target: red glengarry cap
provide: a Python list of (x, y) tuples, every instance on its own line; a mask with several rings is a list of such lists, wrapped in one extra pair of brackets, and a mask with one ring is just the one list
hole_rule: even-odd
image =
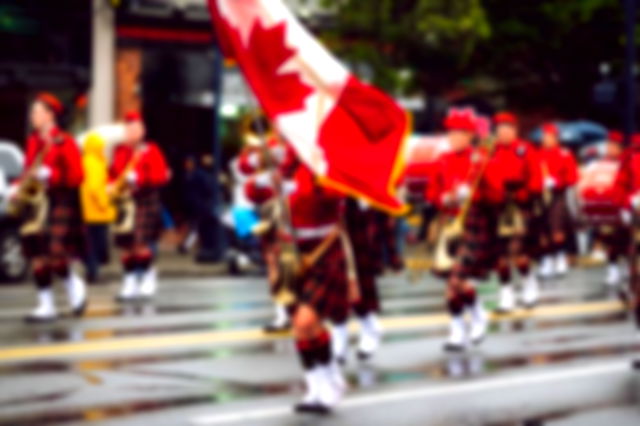
[(62, 114), (63, 110), (63, 105), (57, 97), (51, 93), (47, 92), (41, 92), (37, 94), (35, 100), (44, 104), (57, 115)]

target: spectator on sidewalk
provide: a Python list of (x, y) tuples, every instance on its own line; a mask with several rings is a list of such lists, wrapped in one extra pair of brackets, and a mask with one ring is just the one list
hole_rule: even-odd
[(186, 219), (187, 229), (184, 238), (179, 246), (178, 251), (183, 254), (190, 252), (198, 240), (198, 224), (200, 200), (202, 196), (197, 187), (198, 175), (199, 175), (195, 156), (189, 155), (184, 159), (184, 172), (182, 188), (183, 200), (183, 212)]
[(198, 232), (199, 250), (196, 256), (197, 262), (208, 262), (216, 260), (219, 257), (216, 249), (222, 243), (216, 240), (216, 234), (214, 230), (219, 224), (219, 212), (222, 210), (221, 201), (215, 191), (220, 191), (222, 176), (216, 176), (215, 171), (215, 158), (210, 154), (203, 154), (200, 159), (200, 164), (194, 173), (193, 188), (198, 195), (196, 205), (194, 206), (196, 214), (198, 227)]
[(88, 136), (83, 146), (83, 166), (85, 178), (81, 188), (81, 198), (84, 220), (87, 226), (89, 243), (88, 251), (85, 257), (87, 276), (88, 282), (94, 282), (98, 279), (99, 266), (109, 262), (108, 226), (115, 220), (115, 209), (107, 192), (108, 174), (108, 166), (105, 151), (105, 142), (103, 138), (94, 132)]

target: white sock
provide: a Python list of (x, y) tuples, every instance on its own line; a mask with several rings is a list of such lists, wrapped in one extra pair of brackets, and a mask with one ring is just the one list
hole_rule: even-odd
[(466, 325), (462, 315), (458, 315), (451, 318), (450, 323), (450, 327), (448, 341), (449, 344), (461, 346), (465, 344), (466, 338)]
[(143, 273), (139, 290), (142, 296), (152, 296), (156, 293), (157, 289), (157, 269), (152, 265)]
[(126, 272), (123, 278), (123, 283), (119, 295), (123, 298), (128, 298), (137, 297), (139, 289), (138, 288), (138, 274), (134, 272)]
[(343, 324), (333, 325), (331, 329), (331, 343), (333, 351), (333, 355), (335, 359), (343, 360), (346, 358), (349, 340), (348, 322)]
[(36, 308), (32, 311), (32, 315), (38, 317), (52, 317), (56, 315), (55, 301), (52, 289), (48, 288), (39, 290), (37, 296), (38, 300), (38, 304)]
[(275, 312), (274, 325), (277, 326), (285, 326), (289, 321), (289, 315), (286, 306), (282, 304), (276, 302), (275, 307)]
[(376, 351), (379, 346), (380, 338), (382, 332), (377, 315), (374, 313), (368, 313), (366, 316), (359, 318), (361, 325), (359, 344), (359, 350), (367, 354), (371, 354)]
[(81, 306), (84, 302), (87, 296), (87, 292), (85, 283), (79, 275), (72, 270), (71, 270), (68, 277), (65, 280), (65, 286), (67, 291), (69, 302), (72, 308), (77, 308)]

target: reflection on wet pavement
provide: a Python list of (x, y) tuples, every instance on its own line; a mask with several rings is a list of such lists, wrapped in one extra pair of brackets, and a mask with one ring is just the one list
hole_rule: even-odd
[[(50, 360), (0, 363), (0, 424), (19, 426), (61, 424), (128, 418), (134, 414), (148, 414), (205, 405), (214, 407), (237, 401), (248, 401), (258, 398), (293, 395), (302, 388), (291, 342), (287, 338), (213, 346), (209, 349), (175, 348), (112, 354), (106, 353), (71, 359), (64, 356)], [(368, 392), (400, 385), (458, 382), (545, 367), (628, 356), (640, 351), (640, 342), (630, 329), (624, 328), (626, 317), (618, 313), (604, 313), (595, 315), (576, 315), (557, 318), (529, 318), (500, 321), (492, 326), (492, 333), (484, 347), (459, 354), (445, 354), (441, 349), (442, 337), (446, 331), (445, 325), (421, 330), (397, 330), (387, 333), (379, 356), (366, 363), (351, 362), (347, 369), (349, 381), (354, 390)], [(1, 319), (4, 329), (0, 334), (4, 346), (66, 342), (77, 342), (193, 332), (257, 328), (271, 315), (266, 293), (230, 291), (223, 302), (213, 300), (199, 285), (191, 284), (193, 295), (186, 290), (173, 300), (167, 294), (155, 304), (143, 304), (118, 307), (107, 302), (92, 311), (88, 319), (81, 321), (66, 319), (54, 325), (29, 327), (7, 317)], [(384, 309), (389, 317), (442, 313), (441, 288), (430, 282), (428, 291), (417, 286), (393, 283), (384, 286), (383, 293), (388, 295)], [(584, 282), (567, 289), (552, 285), (545, 300), (555, 304), (579, 301), (600, 300), (604, 297), (603, 289)], [(527, 420), (528, 425), (567, 415), (563, 410)], [(407, 359), (393, 355), (394, 351), (412, 355)], [(29, 293), (25, 292), (23, 306), (29, 306)], [(45, 381), (50, 384), (47, 388), (33, 390)], [(226, 294), (217, 287), (216, 294)]]

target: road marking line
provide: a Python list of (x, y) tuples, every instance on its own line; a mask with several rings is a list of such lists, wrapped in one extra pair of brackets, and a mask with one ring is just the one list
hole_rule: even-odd
[[(414, 389), (401, 390), (368, 395), (355, 396), (347, 399), (338, 407), (340, 411), (353, 408), (373, 406), (395, 402), (434, 397), (453, 396), (461, 396), (465, 394), (501, 390), (515, 386), (521, 387), (552, 382), (561, 382), (574, 379), (627, 372), (631, 373), (630, 363), (626, 361), (617, 361), (599, 365), (575, 368), (565, 370), (514, 376), (503, 378), (480, 379), (476, 381), (464, 383), (454, 383)], [(214, 415), (207, 415), (191, 418), (189, 423), (201, 426), (243, 422), (249, 420), (261, 420), (280, 417), (292, 414), (291, 407), (280, 406), (271, 408)]]
[[(222, 344), (266, 342), (288, 338), (289, 334), (266, 335), (259, 329), (221, 331), (188, 333), (182, 333), (154, 336), (136, 337), (37, 345), (0, 349), (0, 362), (39, 360), (69, 355), (90, 355), (105, 352), (123, 352), (144, 349), (167, 349), (179, 346), (205, 346), (213, 344)], [(625, 308), (621, 302), (600, 302), (545, 306), (532, 310), (519, 310), (511, 314), (505, 315), (491, 314), (491, 320), (495, 322), (528, 319), (562, 318), (577, 315), (606, 314), (622, 312)], [(419, 316), (393, 317), (383, 318), (381, 322), (386, 331), (395, 331), (418, 330), (448, 324), (449, 318), (445, 313)], [(357, 325), (351, 324), (351, 332), (357, 331)]]

